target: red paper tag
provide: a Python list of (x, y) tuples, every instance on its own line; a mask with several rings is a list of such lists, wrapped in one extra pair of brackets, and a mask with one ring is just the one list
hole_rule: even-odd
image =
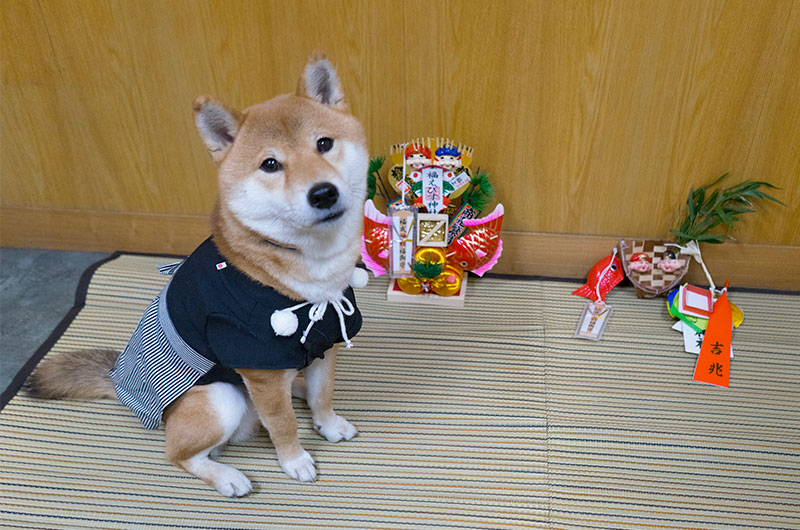
[(688, 284), (683, 287), (680, 297), (681, 304), (680, 309), (682, 313), (703, 318), (709, 318), (712, 312), (713, 305), (712, 294), (710, 290), (701, 288)]
[(732, 327), (732, 314), (726, 290), (714, 305), (713, 312), (710, 317), (694, 372), (693, 380), (729, 388), (729, 380)]

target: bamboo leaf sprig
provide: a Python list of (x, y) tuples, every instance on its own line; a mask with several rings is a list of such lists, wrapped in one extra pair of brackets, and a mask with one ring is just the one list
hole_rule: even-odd
[(708, 232), (722, 224), (730, 228), (739, 220), (742, 214), (755, 212), (754, 201), (761, 199), (767, 199), (783, 205), (785, 204), (763, 191), (762, 188), (780, 189), (767, 182), (747, 180), (725, 189), (710, 190), (727, 177), (729, 173), (725, 173), (713, 182), (695, 189), (690, 190), (687, 200), (687, 215), (678, 229), (669, 231), (676, 236), (678, 244), (684, 245), (690, 241), (695, 241), (714, 244), (719, 244), (732, 238), (726, 234)]

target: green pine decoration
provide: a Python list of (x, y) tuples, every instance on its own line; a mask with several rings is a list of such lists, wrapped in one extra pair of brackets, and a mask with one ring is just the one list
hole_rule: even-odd
[(470, 204), (473, 208), (479, 211), (483, 210), (495, 195), (495, 191), (489, 179), (489, 173), (478, 168), (475, 175), (470, 179), (470, 187), (465, 193), (463, 197), (463, 201)]
[[(382, 185), (381, 177), (379, 172), (383, 165), (386, 157), (380, 156), (369, 159), (369, 165), (368, 163), (367, 186), (367, 199), (373, 199), (376, 193), (379, 182)], [(381, 190), (381, 194), (382, 196), (385, 190)], [(389, 196), (383, 196), (386, 198)]]
[(445, 266), (441, 263), (429, 262), (415, 261), (413, 267), (414, 277), (421, 279), (430, 279), (435, 278), (442, 274)]
[(724, 234), (708, 232), (723, 223), (729, 228), (733, 227), (733, 223), (739, 221), (741, 215), (755, 211), (753, 201), (760, 199), (767, 199), (783, 205), (785, 204), (761, 190), (763, 187), (775, 189), (780, 189), (766, 182), (747, 180), (725, 189), (709, 190), (728, 176), (727, 172), (713, 182), (695, 189), (690, 190), (687, 200), (688, 214), (678, 229), (669, 231), (676, 236), (678, 245), (684, 245), (691, 241), (715, 244), (720, 244), (732, 237)]

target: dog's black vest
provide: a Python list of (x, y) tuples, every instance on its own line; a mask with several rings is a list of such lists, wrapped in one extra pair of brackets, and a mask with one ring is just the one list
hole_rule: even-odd
[[(147, 428), (155, 428), (159, 425), (163, 409), (192, 385), (218, 382), (242, 383), (242, 379), (233, 369), (303, 369), (337, 343), (344, 342), (339, 318), (334, 308), (329, 305), (322, 319), (313, 324), (303, 344), (300, 339), (310, 321), (308, 310), (297, 310), (298, 328), (292, 336), (277, 336), (271, 327), (270, 318), (273, 312), (297, 305), (296, 301), (254, 281), (230, 264), (223, 258), (210, 237), (194, 251), (178, 268), (170, 282), (149, 307), (111, 373), (119, 399), (135, 411)], [(352, 289), (348, 287), (343, 294), (353, 304), (354, 314), (345, 317), (346, 336), (353, 337), (360, 329), (362, 321)]]

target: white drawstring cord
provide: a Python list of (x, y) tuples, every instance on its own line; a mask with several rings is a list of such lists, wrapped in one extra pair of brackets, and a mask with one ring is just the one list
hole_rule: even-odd
[(605, 302), (601, 300), (600, 293), (600, 284), (607, 271), (612, 267), (614, 259), (617, 254), (617, 249), (618, 248), (614, 247), (611, 259), (609, 265), (604, 268), (597, 281), (596, 287), (597, 301), (601, 303), (601, 304), (605, 304)]
[[(685, 246), (669, 243), (664, 246), (673, 246), (678, 248), (681, 253), (691, 256), (700, 264), (709, 283), (712, 293), (717, 294), (717, 290), (712, 278), (702, 258), (702, 255), (699, 247), (699, 243), (695, 240), (693, 240), (688, 242)], [(718, 292), (721, 296), (721, 291)]]
[(348, 349), (354, 347), (347, 334), (345, 320), (345, 316), (350, 316), (354, 314), (355, 309), (352, 303), (344, 296), (336, 300), (316, 303), (306, 302), (281, 310), (280, 313), (286, 312), (291, 313), (310, 304), (309, 315), (309, 322), (301, 338), (300, 342), (304, 344), (311, 329), (315, 323), (323, 319), (327, 310), (328, 304), (332, 305), (337, 314), (339, 320), (342, 336)]
[(339, 318), (340, 326), (343, 338), (344, 338), (347, 350), (353, 347), (352, 343), (347, 335), (345, 323), (345, 316), (349, 316), (354, 313), (355, 309), (351, 302), (345, 297), (343, 297), (338, 300), (331, 302)]

